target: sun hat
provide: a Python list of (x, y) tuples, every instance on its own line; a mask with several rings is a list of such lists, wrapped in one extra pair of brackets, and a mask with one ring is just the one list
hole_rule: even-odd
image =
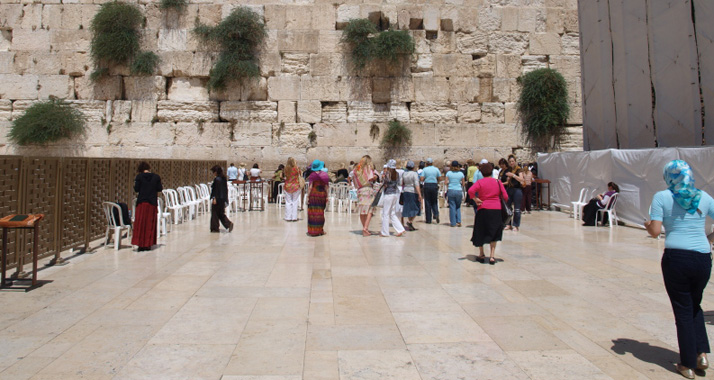
[(316, 172), (322, 170), (324, 166), (324, 162), (321, 161), (316, 159), (316, 160), (313, 161), (311, 168), (311, 170)]
[(431, 158), (427, 158), (426, 162), (429, 163), (433, 163), (433, 159)]
[(387, 168), (394, 169), (396, 169), (396, 161), (394, 159), (390, 159), (387, 163)]
[(410, 160), (406, 163), (406, 167), (409, 168), (414, 168), (415, 166), (415, 165), (414, 161)]
[(484, 164), (488, 163), (488, 160), (485, 158), (483, 158), (480, 162), (480, 164)]
[(451, 166), (456, 167), (460, 166), (459, 165), (459, 162), (455, 160), (451, 162)]

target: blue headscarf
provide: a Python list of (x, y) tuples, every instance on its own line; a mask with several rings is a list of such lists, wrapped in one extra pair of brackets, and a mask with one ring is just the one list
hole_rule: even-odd
[(690, 167), (684, 160), (674, 160), (665, 165), (664, 170), (664, 180), (673, 195), (675, 201), (690, 214), (694, 214), (698, 208), (701, 197), (701, 191), (694, 186), (695, 181)]

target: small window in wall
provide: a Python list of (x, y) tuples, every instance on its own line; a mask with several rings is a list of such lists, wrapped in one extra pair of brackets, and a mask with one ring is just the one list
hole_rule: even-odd
[(438, 31), (426, 31), (426, 37), (427, 39), (434, 40), (438, 38)]

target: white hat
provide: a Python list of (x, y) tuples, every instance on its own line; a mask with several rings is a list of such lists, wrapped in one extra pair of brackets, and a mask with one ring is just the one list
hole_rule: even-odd
[(390, 159), (387, 163), (387, 165), (386, 166), (391, 169), (395, 169), (396, 167), (396, 161), (394, 159)]
[(484, 158), (480, 161), (480, 164), (484, 164), (488, 163), (488, 160)]

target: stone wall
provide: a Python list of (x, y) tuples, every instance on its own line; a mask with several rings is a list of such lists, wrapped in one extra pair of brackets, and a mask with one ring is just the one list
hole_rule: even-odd
[[(571, 137), (564, 147), (582, 150), (581, 123), (581, 96), (577, 0), (447, 0), (418, 5), (412, 1), (305, 0), (298, 5), (268, 0), (250, 1), (246, 4), (265, 18), (269, 36), (261, 52), (261, 78), (220, 93), (208, 93), (205, 84), (216, 55), (199, 43), (191, 31), (197, 20), (214, 25), (239, 4), (193, 0), (183, 13), (161, 10), (156, 2), (138, 2), (146, 17), (141, 49), (155, 51), (162, 59), (155, 76), (131, 76), (126, 68), (115, 68), (109, 77), (95, 84), (88, 79), (93, 67), (88, 53), (91, 36), (88, 26), (103, 0), (45, 0), (33, 3), (23, 0), (1, 0), (0, 15), (0, 153), (94, 156), (216, 159), (273, 164), (294, 156), (303, 162), (317, 158), (332, 162), (354, 161), (367, 152), (382, 159), (373, 125), (383, 132), (390, 119), (402, 120), (413, 132), (413, 146), (406, 156), (463, 159), (470, 157), (495, 159), (514, 152), (526, 155), (516, 124), (515, 105), (519, 90), (515, 78), (529, 70), (544, 67), (557, 68), (568, 80), (572, 100)], [(349, 66), (345, 48), (340, 42), (341, 28), (349, 19), (365, 17), (387, 19), (392, 27), (410, 31), (416, 43), (416, 54), (399, 68), (374, 64), (358, 75)], [(43, 147), (18, 147), (8, 144), (5, 137), (12, 119), (17, 117), (33, 102), (51, 96), (66, 98), (88, 116), (89, 130), (81, 139)], [(317, 139), (307, 138), (312, 131)]]

